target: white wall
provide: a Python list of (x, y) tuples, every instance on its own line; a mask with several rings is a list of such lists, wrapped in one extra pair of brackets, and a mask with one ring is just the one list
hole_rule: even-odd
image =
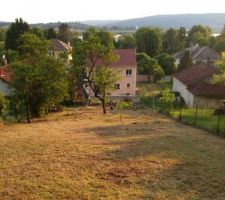
[(184, 84), (174, 77), (173, 78), (173, 91), (179, 92), (182, 97), (183, 97), (186, 104), (190, 107), (192, 107), (194, 104), (194, 96), (191, 92), (187, 90), (187, 88)]
[(0, 93), (2, 93), (4, 97), (5, 96), (6, 96), (10, 94), (11, 90), (9, 87), (9, 85), (1, 79), (0, 80)]

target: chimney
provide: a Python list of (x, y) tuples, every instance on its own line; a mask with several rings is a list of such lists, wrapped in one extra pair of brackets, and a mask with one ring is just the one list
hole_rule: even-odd
[(5, 55), (2, 56), (3, 64), (3, 65), (7, 65), (7, 60)]

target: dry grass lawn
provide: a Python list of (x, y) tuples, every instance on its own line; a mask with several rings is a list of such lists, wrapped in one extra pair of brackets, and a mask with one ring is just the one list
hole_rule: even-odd
[(47, 119), (30, 124), (0, 125), (0, 200), (47, 200), (100, 199), (120, 199), (137, 200), (141, 199), (166, 200), (210, 200), (225, 200), (225, 140), (214, 136), (203, 131), (179, 124), (164, 116), (154, 113), (150, 110), (130, 111), (123, 112), (122, 122), (117, 112), (102, 116), (100, 108), (90, 108), (84, 110), (80, 109), (67, 111), (49, 116)]

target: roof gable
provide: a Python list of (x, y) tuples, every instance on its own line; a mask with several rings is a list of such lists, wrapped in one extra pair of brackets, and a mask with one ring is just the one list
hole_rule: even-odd
[(49, 50), (52, 51), (71, 51), (72, 49), (72, 47), (68, 44), (67, 44), (60, 40), (56, 39), (52, 39), (48, 42), (50, 43), (49, 46)]
[[(192, 56), (192, 59), (195, 60), (211, 60), (215, 61), (216, 60), (220, 60), (220, 54), (215, 51), (209, 47), (207, 46), (201, 47), (197, 45), (193, 46), (188, 48), (188, 49), (190, 52)], [(174, 54), (173, 57), (176, 59), (180, 59), (182, 58), (184, 54), (187, 49), (184, 50)]]

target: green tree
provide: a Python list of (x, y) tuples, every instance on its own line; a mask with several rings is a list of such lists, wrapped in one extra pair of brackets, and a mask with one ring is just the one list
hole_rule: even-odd
[(176, 52), (178, 48), (177, 47), (177, 30), (172, 28), (171, 28), (167, 30), (163, 37), (163, 50), (166, 52), (171, 54)]
[(31, 29), (30, 30), (29, 32), (36, 35), (36, 36), (40, 38), (44, 38), (44, 30), (40, 28), (35, 27)]
[(222, 53), (222, 58), (218, 63), (219, 68), (220, 66), (221, 72), (221, 73), (217, 75), (214, 75), (212, 80), (211, 82), (212, 84), (216, 84), (225, 85), (225, 53)]
[(50, 27), (52, 28), (47, 29), (46, 35), (46, 39), (48, 40), (52, 39), (56, 39), (58, 37), (57, 34), (57, 33), (54, 28)]
[(158, 61), (155, 59), (149, 57), (145, 57), (139, 61), (138, 64), (138, 68), (140, 73), (143, 74), (147, 74), (148, 76), (148, 82), (150, 82), (151, 80), (151, 76), (152, 76), (154, 80), (153, 81), (154, 81), (158, 80), (164, 76), (164, 73), (162, 69), (158, 64)]
[(192, 61), (192, 57), (190, 52), (189, 50), (185, 50), (185, 51), (180, 61), (180, 63), (178, 67), (178, 71), (182, 71), (183, 70), (191, 67), (193, 63)]
[(158, 55), (161, 51), (162, 47), (162, 35), (159, 29), (148, 28), (144, 27), (137, 30), (137, 31), (135, 34), (137, 48), (137, 52), (140, 53), (144, 52), (145, 53), (150, 56), (154, 56)]
[(101, 101), (102, 103), (103, 113), (106, 114), (105, 101), (106, 103), (106, 94), (112, 90), (113, 88), (114, 83), (118, 80), (119, 80), (119, 78), (116, 72), (111, 70), (104, 66), (100, 66), (95, 70), (93, 78), (94, 84), (93, 83), (94, 91), (95, 89), (97, 95), (101, 95), (102, 97)]
[(62, 41), (66, 43), (71, 42), (72, 38), (72, 33), (71, 33), (69, 25), (67, 23), (64, 23), (60, 24), (58, 31), (58, 38)]
[(73, 61), (75, 66), (85, 68), (86, 72), (86, 78), (90, 88), (91, 88), (94, 94), (94, 97), (98, 98), (101, 102), (102, 103), (103, 113), (105, 113), (104, 104), (104, 99), (97, 88), (94, 87), (94, 75), (96, 70), (101, 66), (106, 66), (110, 63), (111, 63), (117, 59), (117, 57), (113, 52), (113, 37), (111, 37), (111, 34), (103, 30), (91, 29), (89, 29), (83, 34), (84, 36), (82, 41), (77, 42), (76, 46), (77, 47), (73, 49)]
[(4, 42), (5, 41), (6, 33), (6, 29), (4, 28), (0, 28), (0, 42)]
[(6, 99), (4, 97), (0, 92), (0, 114), (1, 116), (3, 112), (7, 105)]
[(201, 25), (195, 25), (195, 27), (194, 25), (188, 33), (188, 36), (189, 44), (199, 44), (200, 46), (209, 45), (209, 41), (212, 30), (209, 27)]
[(19, 60), (19, 56), (18, 51), (12, 50), (8, 50), (4, 53), (7, 53), (5, 54), (7, 59), (8, 64), (14, 63), (15, 62)]
[(20, 57), (19, 61), (11, 65), (13, 73), (12, 79), (10, 84), (14, 88), (14, 92), (15, 98), (22, 102), (21, 106), (25, 108), (27, 122), (30, 123), (30, 115), (38, 116), (43, 112), (47, 112), (53, 107), (63, 100), (66, 95), (67, 91), (67, 83), (65, 77), (65, 72), (64, 65), (61, 61), (49, 56), (48, 57), (47, 44), (46, 40), (39, 38), (35, 35), (30, 33), (25, 33), (19, 37), (19, 44), (18, 48)]
[(177, 50), (180, 51), (184, 49), (186, 47), (188, 47), (187, 40), (188, 39), (187, 36), (187, 32), (185, 28), (184, 27), (180, 27), (177, 31), (177, 41), (176, 46), (177, 44)]
[(225, 51), (225, 34), (223, 30), (221, 34), (222, 35), (220, 35), (215, 38), (215, 43), (214, 41), (213, 47), (217, 52), (221, 52)]
[(48, 51), (48, 45), (47, 41), (38, 37), (34, 34), (30, 33), (27, 32), (27, 33), (22, 34), (18, 40), (18, 47), (17, 47), (19, 55), (20, 55), (20, 59), (24, 60), (22, 61), (28, 64), (35, 64), (39, 62), (47, 55)]
[(29, 31), (30, 28), (29, 27), (28, 23), (24, 21), (23, 20), (21, 17), (20, 19), (16, 19), (14, 23), (12, 23), (6, 33), (5, 46), (6, 50), (10, 49), (13, 50), (17, 50), (18, 45), (17, 41), (20, 36), (24, 33)]
[(157, 61), (158, 59), (158, 63), (162, 68), (165, 73), (165, 75), (172, 75), (175, 71), (176, 70), (175, 59), (170, 55), (166, 53), (162, 53), (164, 54), (161, 54), (157, 56), (154, 57)]
[(126, 35), (122, 35), (115, 44), (116, 48), (127, 49), (131, 48), (135, 48), (136, 47), (136, 43), (135, 38), (133, 34), (124, 34)]

